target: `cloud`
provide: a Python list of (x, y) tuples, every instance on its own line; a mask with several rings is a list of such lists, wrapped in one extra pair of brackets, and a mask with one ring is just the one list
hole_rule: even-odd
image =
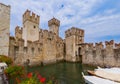
[(114, 39), (114, 37), (116, 41), (120, 41), (118, 37), (120, 33), (119, 29), (120, 27), (120, 19), (119, 21), (120, 15), (120, 10), (119, 12), (120, 6), (120, 1), (118, 0), (114, 1), (110, 0), (68, 0), (70, 1), (66, 0), (24, 0), (19, 1), (17, 0), (0, 0), (0, 2), (5, 3), (3, 4), (11, 5), (11, 25), (10, 29), (11, 35), (14, 35), (14, 29), (16, 25), (18, 25), (22, 26), (22, 14), (26, 11), (24, 10), (29, 9), (39, 15), (40, 15), (40, 28), (44, 29), (48, 29), (48, 20), (49, 20), (53, 17), (55, 17), (61, 21), (60, 31), (60, 35), (63, 39), (64, 37), (64, 32), (69, 28), (73, 26), (84, 29), (85, 31), (85, 41), (88, 42), (97, 42), (105, 40)]

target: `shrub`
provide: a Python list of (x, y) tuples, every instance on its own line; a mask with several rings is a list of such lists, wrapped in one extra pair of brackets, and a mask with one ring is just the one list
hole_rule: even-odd
[(11, 65), (13, 62), (11, 58), (3, 55), (0, 55), (0, 62), (4, 62), (8, 65)]
[(25, 73), (25, 71), (23, 67), (21, 66), (15, 65), (11, 65), (13, 66), (9, 66), (6, 70), (5, 68), (5, 71), (4, 71), (6, 75), (10, 78), (22, 77)]

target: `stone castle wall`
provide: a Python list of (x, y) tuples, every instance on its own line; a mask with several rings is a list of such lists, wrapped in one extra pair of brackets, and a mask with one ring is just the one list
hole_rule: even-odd
[(65, 38), (63, 41), (63, 39), (59, 37), (59, 31), (60, 21), (55, 18), (52, 19), (48, 21), (49, 30), (44, 30), (39, 28), (39, 24), (40, 18), (39, 16), (32, 12), (32, 14), (28, 9), (23, 15), (23, 27), (21, 27), (17, 26), (15, 29), (15, 35), (16, 36), (12, 37), (8, 34), (10, 34), (9, 27), (10, 29), (10, 7), (0, 3), (0, 54), (9, 56), (13, 59), (15, 63), (19, 64), (23, 64), (28, 60), (29, 60), (31, 65), (34, 65), (42, 63), (41, 62), (45, 64), (58, 61), (63, 60), (74, 62), (79, 62), (79, 61), (84, 64), (98, 65), (101, 66), (116, 66), (120, 67), (120, 42), (119, 44), (115, 44), (113, 40), (105, 42), (105, 48), (102, 42), (94, 44), (92, 43), (84, 43), (84, 34), (85, 34), (84, 30), (83, 30), (79, 28), (73, 27), (70, 29), (66, 30), (65, 34)]
[(109, 67), (114, 66), (120, 67), (120, 48), (119, 44), (114, 44), (114, 41), (112, 40), (110, 41), (108, 42), (107, 40), (105, 43), (105, 48), (102, 43), (102, 42), (94, 44), (96, 45), (94, 46), (93, 44), (89, 43), (83, 44), (82, 47), (82, 54), (81, 52), (82, 56), (82, 60), (83, 64), (100, 65), (98, 66), (111, 66)]
[(39, 16), (32, 12), (28, 10), (27, 9), (23, 15), (23, 19), (22, 17), (23, 21), (23, 25), (22, 38), (23, 39), (25, 40), (25, 46), (27, 46), (27, 40), (34, 41), (39, 40), (39, 28), (40, 16)]
[(27, 44), (27, 46), (24, 45), (24, 41), (25, 42), (21, 37), (21, 34), (22, 28), (18, 27), (16, 27), (15, 32), (16, 30), (16, 34), (15, 37), (10, 37), (10, 47), (9, 52), (10, 52), (9, 54), (12, 59), (16, 62), (14, 63), (24, 64), (28, 58), (30, 60), (30, 64), (32, 65), (39, 64), (42, 62), (45, 64), (46, 64), (62, 60), (64, 59), (64, 41), (58, 36), (53, 32), (46, 30), (44, 30), (40, 29), (39, 34), (39, 40), (37, 41), (29, 41), (28, 39)]
[(59, 31), (60, 21), (54, 18), (49, 21), (48, 22), (49, 28), (50, 26), (49, 30), (44, 30), (39, 28), (39, 16), (32, 12), (28, 10), (23, 14), (23, 27), (21, 27), (17, 26), (15, 29), (15, 37), (10, 37), (10, 55), (14, 60), (17, 63), (21, 64), (25, 63), (26, 60), (29, 59), (31, 64), (40, 64), (41, 62), (45, 64), (58, 61), (64, 59), (64, 43), (63, 39), (59, 37)]
[(9, 43), (10, 29), (10, 6), (5, 5), (1, 3), (0, 4), (0, 54), (3, 55), (7, 55), (8, 57), (9, 51)]
[(74, 27), (72, 27), (72, 28), (67, 30), (65, 33), (65, 42), (66, 54), (65, 59), (68, 61), (74, 62), (79, 61), (79, 59), (77, 45), (78, 44), (84, 43), (84, 30)]

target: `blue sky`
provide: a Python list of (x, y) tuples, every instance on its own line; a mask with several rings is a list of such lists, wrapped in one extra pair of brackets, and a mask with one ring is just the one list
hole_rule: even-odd
[(28, 9), (37, 14), (40, 15), (40, 28), (44, 29), (48, 29), (48, 20), (49, 20), (54, 17), (60, 20), (61, 22), (60, 31), (60, 35), (63, 39), (64, 37), (64, 32), (68, 29), (72, 27), (72, 26), (80, 28), (85, 30), (85, 42), (98, 42), (102, 41), (103, 42), (107, 40), (108, 41), (113, 39), (116, 42), (120, 42), (120, 0), (0, 0), (0, 3), (3, 3), (7, 5), (11, 5), (11, 22), (10, 31), (11, 35), (14, 35), (14, 30), (17, 25), (20, 26), (22, 26), (22, 14)]

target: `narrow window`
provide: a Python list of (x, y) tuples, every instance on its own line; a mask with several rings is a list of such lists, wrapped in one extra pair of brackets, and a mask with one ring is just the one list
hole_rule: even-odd
[(34, 26), (34, 30), (36, 27), (37, 26)]
[(24, 52), (27, 53), (27, 49), (28, 51), (27, 47), (24, 47)]
[(32, 50), (32, 54), (34, 57), (34, 48), (30, 49)]
[(19, 47), (18, 46), (14, 46), (14, 59), (15, 61), (17, 57), (19, 52)]
[(78, 50), (78, 56), (82, 55), (81, 54), (81, 47), (79, 47)]

